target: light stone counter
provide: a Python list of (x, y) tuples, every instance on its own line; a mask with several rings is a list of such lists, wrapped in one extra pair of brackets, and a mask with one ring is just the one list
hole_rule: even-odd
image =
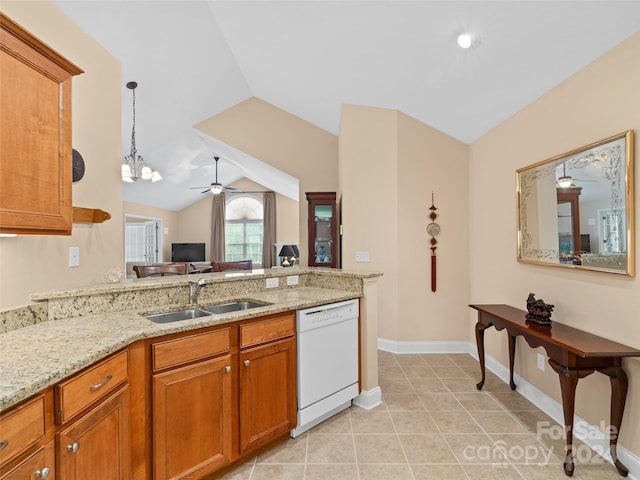
[[(96, 286), (89, 289), (34, 295), (34, 299), (49, 302), (49, 319), (0, 334), (0, 350), (2, 354), (2, 365), (0, 369), (0, 412), (138, 340), (206, 327), (264, 315), (356, 298), (362, 296), (362, 289), (357, 286), (365, 278), (376, 277), (380, 274), (363, 274), (334, 271), (330, 273), (299, 269), (294, 273), (300, 276), (298, 286), (288, 287), (281, 281), (281, 288), (266, 290), (263, 285), (268, 274), (234, 276), (230, 274), (190, 275), (190, 281), (202, 277), (208, 282), (198, 301), (199, 306), (225, 303), (231, 300), (250, 299), (269, 304), (262, 307), (164, 324), (153, 323), (141, 315), (152, 313), (160, 313), (187, 307), (188, 283), (185, 279), (156, 279), (125, 286), (121, 284)], [(113, 306), (123, 300), (121, 294), (130, 302), (129, 307), (113, 311)], [(149, 298), (134, 303), (131, 296), (136, 292), (141, 298), (146, 290)], [(173, 291), (181, 292), (174, 298), (166, 293)], [(288, 268), (282, 275), (293, 274)], [(58, 316), (66, 311), (66, 319)], [(245, 282), (234, 283), (237, 278)], [(157, 295), (161, 296), (163, 301), (158, 300)]]

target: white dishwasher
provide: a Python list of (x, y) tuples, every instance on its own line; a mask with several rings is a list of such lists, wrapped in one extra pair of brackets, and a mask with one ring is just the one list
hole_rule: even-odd
[(335, 414), (349, 407), (353, 399), (359, 395), (358, 374), (359, 343), (358, 328), (359, 309), (357, 299), (340, 302), (297, 311), (297, 370), (298, 404), (297, 427), (291, 431), (291, 437), (296, 437)]

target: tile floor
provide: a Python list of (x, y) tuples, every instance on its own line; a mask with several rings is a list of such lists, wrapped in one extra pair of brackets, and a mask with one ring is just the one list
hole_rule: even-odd
[[(230, 472), (222, 479), (229, 480), (455, 480), (497, 479), (542, 480), (566, 479), (562, 467), (565, 442), (545, 429), (558, 424), (489, 371), (481, 393), (475, 387), (480, 372), (477, 361), (468, 355), (398, 355), (379, 351), (379, 375), (383, 396), (383, 404), (369, 412), (354, 406), (335, 416), (295, 439), (291, 439)], [(587, 446), (577, 443), (575, 480), (617, 480), (621, 478), (613, 466), (594, 454)]]

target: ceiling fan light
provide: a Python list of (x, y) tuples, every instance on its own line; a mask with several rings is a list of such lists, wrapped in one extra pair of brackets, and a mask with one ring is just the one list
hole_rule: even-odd
[(222, 193), (223, 187), (221, 184), (217, 183), (212, 183), (210, 189), (212, 193), (216, 195)]
[(457, 38), (457, 43), (461, 48), (466, 49), (470, 48), (472, 44), (472, 38), (471, 34), (467, 33), (461, 33)]
[(152, 176), (151, 181), (154, 182), (162, 180), (163, 177), (156, 171), (153, 171), (153, 175)]
[(562, 188), (567, 188), (571, 186), (572, 184), (572, 177), (568, 176), (564, 176), (559, 178), (558, 182), (558, 186)]

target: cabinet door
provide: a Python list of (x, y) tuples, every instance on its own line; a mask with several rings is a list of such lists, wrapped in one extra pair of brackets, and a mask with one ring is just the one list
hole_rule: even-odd
[(155, 480), (174, 479), (198, 479), (230, 462), (232, 443), (232, 391), (231, 354), (215, 359), (153, 375), (153, 459)]
[(295, 337), (240, 351), (240, 431), (241, 453), (264, 444), (294, 428), (296, 423), (296, 363)]
[(10, 471), (5, 474), (3, 470), (0, 470), (0, 480), (26, 480), (55, 479), (54, 442), (51, 441), (26, 459)]
[(118, 393), (109, 398), (57, 435), (57, 454), (59, 478), (66, 480), (130, 480), (130, 447), (128, 415), (129, 407), (128, 403), (129, 395), (128, 386)]
[(0, 71), (2, 124), (0, 130), (0, 233), (70, 235), (72, 227), (72, 188), (71, 107), (71, 77), (82, 71), (0, 13)]

